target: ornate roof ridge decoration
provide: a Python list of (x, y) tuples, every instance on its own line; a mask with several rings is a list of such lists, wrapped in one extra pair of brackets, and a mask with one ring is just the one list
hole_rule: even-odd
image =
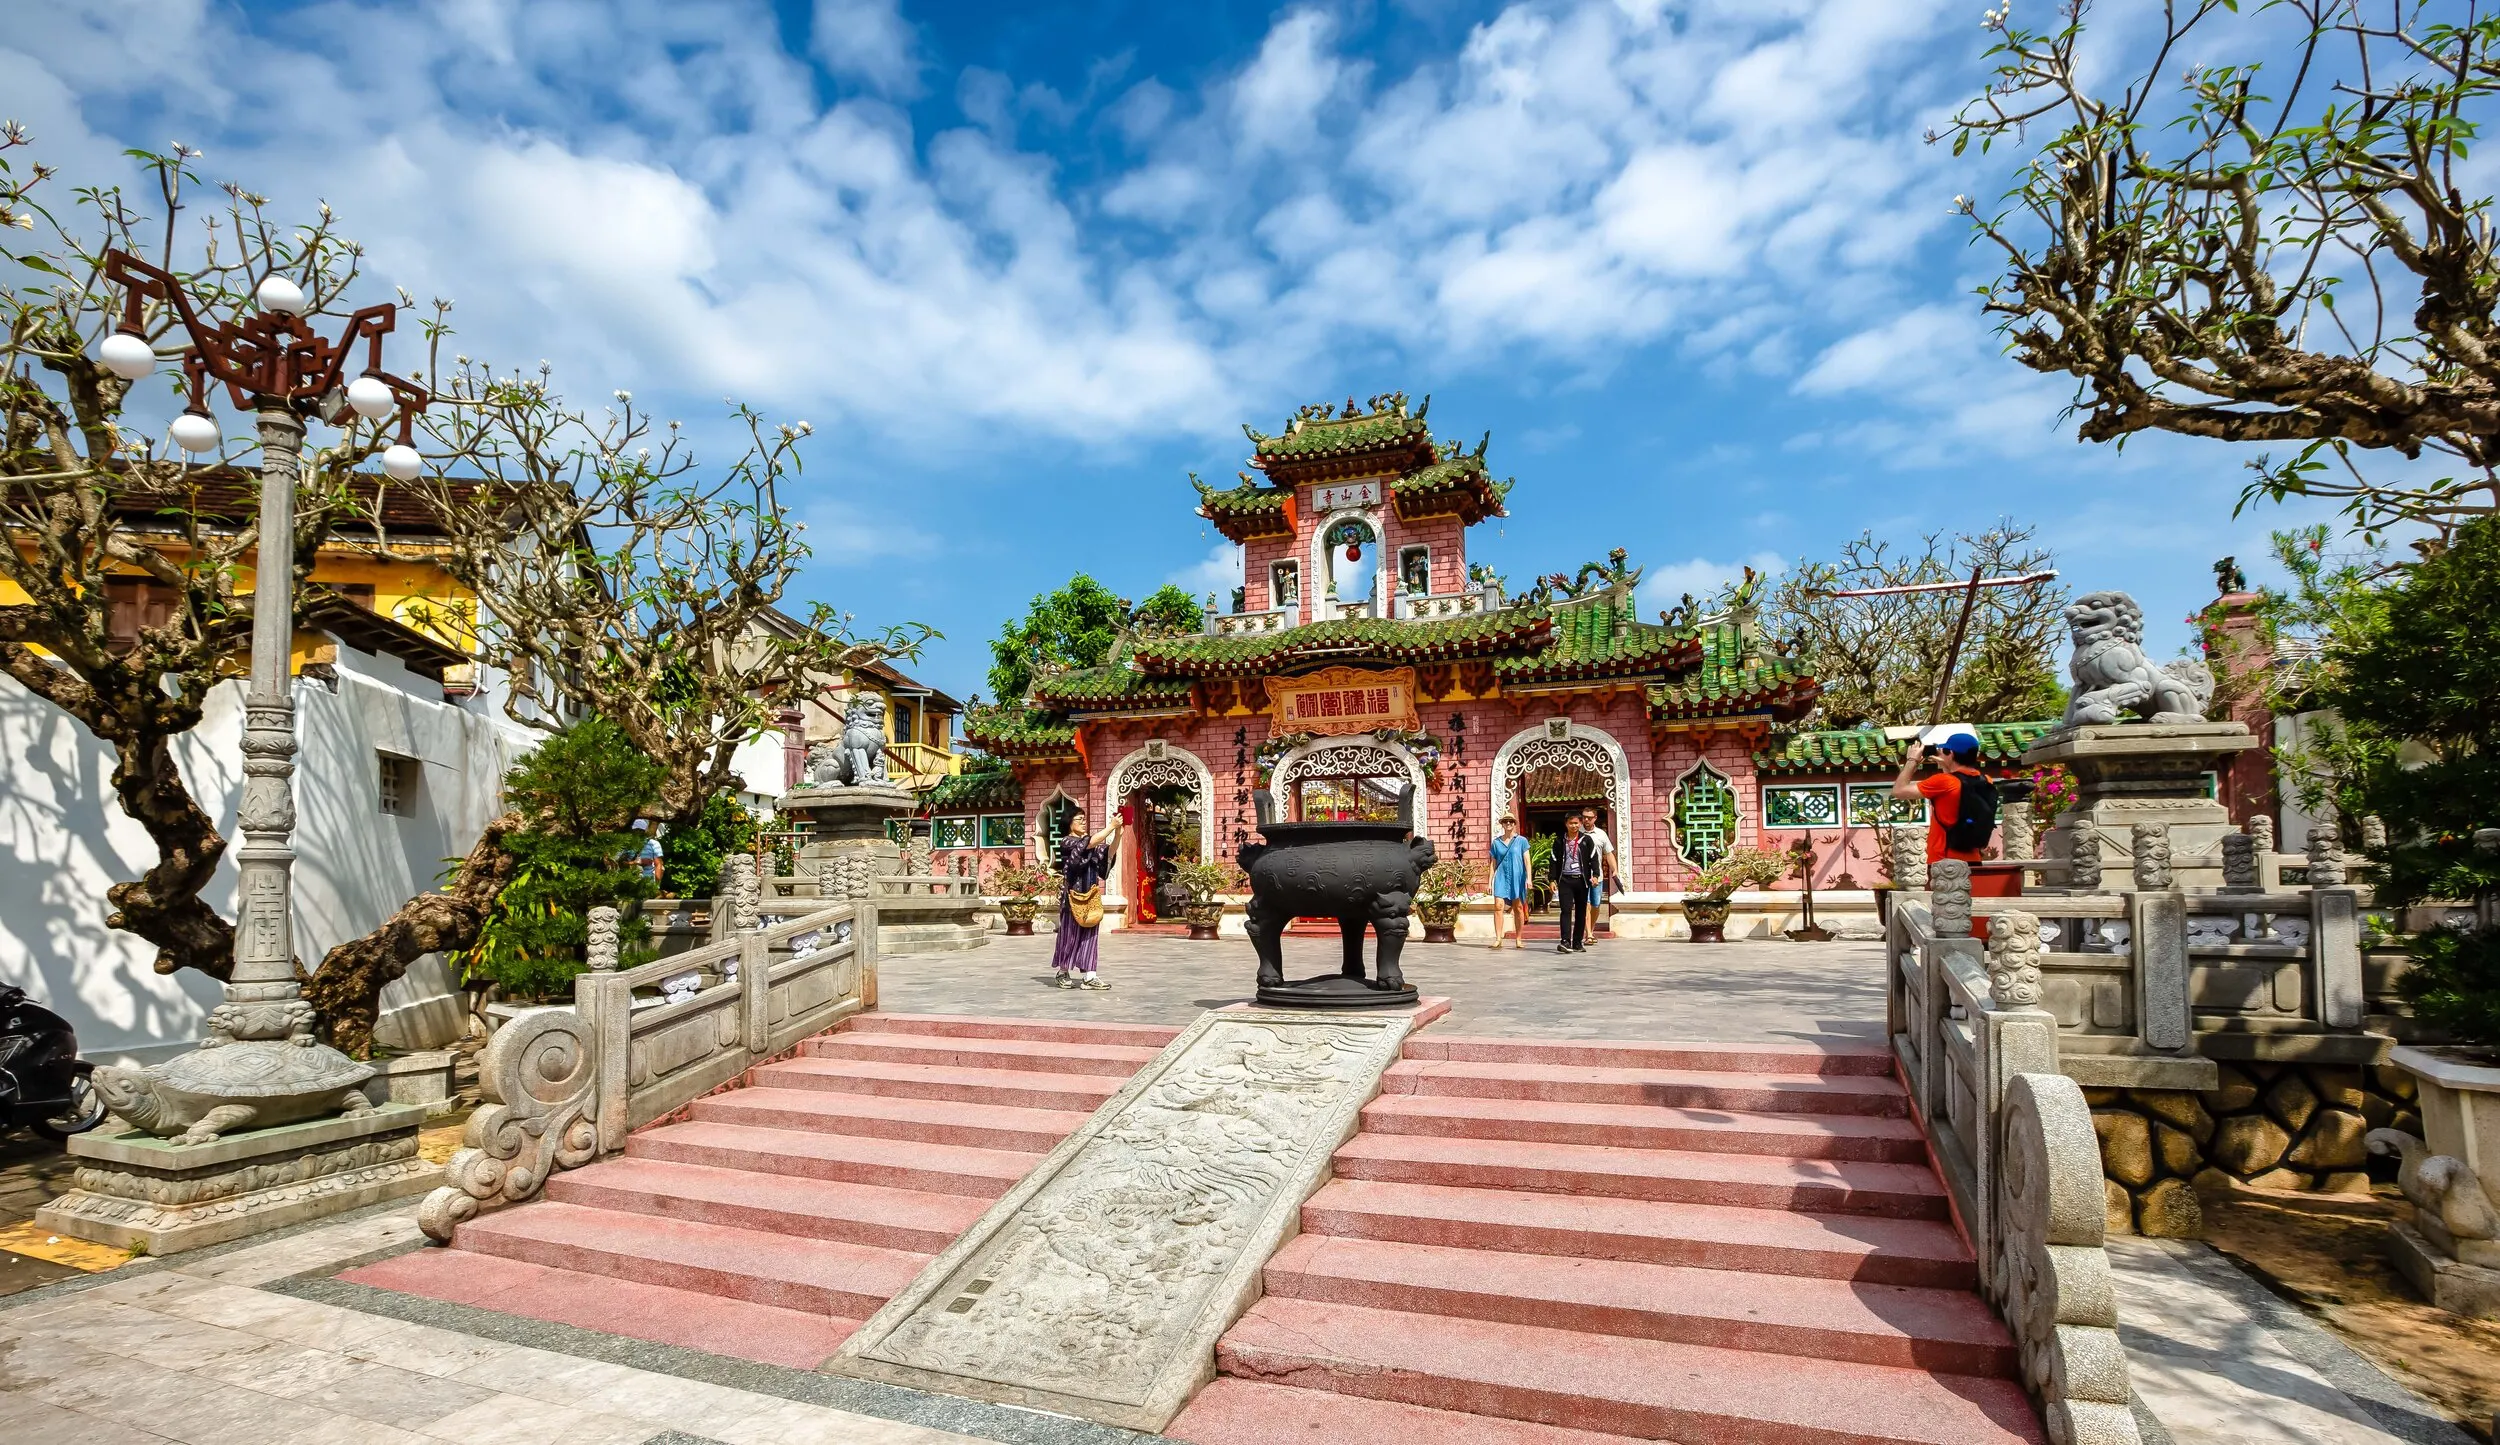
[(1373, 473), (1402, 475), (1431, 465), (1442, 458), (1426, 423), (1430, 397), (1410, 412), (1404, 392), (1376, 394), (1360, 407), (1350, 396), (1341, 410), (1324, 403), (1302, 406), (1280, 434), (1263, 434), (1245, 422), (1242, 429), (1255, 448), (1250, 462), (1277, 484), (1285, 487), (1342, 476)]
[(1649, 691), (1650, 713), (1653, 723), (1751, 713), (1767, 714), (1773, 722), (1793, 722), (1806, 716), (1820, 695), (1820, 684), (1802, 670), (1786, 651), (1775, 649), (1767, 654), (1757, 647), (1744, 623), (1724, 619), (1699, 625), (1694, 634), (1699, 642), (1698, 667), (1688, 675)]
[[(1768, 746), (1753, 754), (1758, 772), (1766, 776), (1811, 776), (1887, 770), (1897, 767), (1911, 740), (1888, 738), (1880, 727), (1864, 726), (1850, 729), (1802, 730), (1773, 736)], [(1980, 741), (1983, 766), (2015, 767), (2028, 745), (2057, 725), (2055, 719), (1973, 724)]]
[(1290, 487), (1266, 486), (1245, 472), (1237, 474), (1239, 485), (1226, 490), (1207, 485), (1193, 470), (1188, 478), (1200, 497), (1198, 512), (1230, 540), (1239, 543), (1270, 536), (1290, 536), (1295, 527), (1294, 492)]

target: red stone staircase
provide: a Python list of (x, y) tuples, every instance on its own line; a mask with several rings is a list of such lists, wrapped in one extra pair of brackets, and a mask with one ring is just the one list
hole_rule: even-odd
[(1302, 1231), (1264, 1269), (1264, 1297), (1219, 1342), (1218, 1376), (1165, 1432), (1196, 1444), (1595, 1445), (1632, 1439), (1712, 1442), (2011, 1442), (2046, 1438), (2018, 1381), (2012, 1338), (1975, 1291), (1975, 1270), (1883, 1048), (1556, 1042), (1415, 1036), (1303, 1212)]
[(799, 1057), (750, 1070), (748, 1086), (697, 1100), (684, 1119), (635, 1132), (621, 1155), (552, 1178), (541, 1200), (462, 1223), (451, 1247), (409, 1253), (343, 1274), (350, 1281), (592, 1329), (800, 1368), (814, 1367), (1179, 1033), (1174, 1028), (869, 1013), (801, 1046)]

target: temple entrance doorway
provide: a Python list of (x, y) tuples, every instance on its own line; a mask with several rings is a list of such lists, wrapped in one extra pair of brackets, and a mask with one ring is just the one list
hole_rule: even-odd
[(1395, 822), (1399, 820), (1398, 794), (1406, 779), (1402, 776), (1306, 776), (1296, 779), (1293, 802), (1295, 821)]
[[(1559, 923), (1559, 888), (1555, 880), (1560, 847), (1567, 819), (1590, 807), (1596, 810), (1598, 824), (1612, 839), (1617, 833), (1606, 780), (1591, 768), (1565, 765), (1532, 769), (1521, 776), (1515, 793), (1523, 834), (1532, 841), (1531, 921), (1553, 928)], [(1590, 933), (1594, 936), (1605, 932), (1602, 919), (1592, 914)]]
[(1201, 859), (1201, 820), (1197, 795), (1192, 789), (1178, 785), (1161, 785), (1130, 792), (1122, 807), (1128, 826), (1128, 897), (1131, 901), (1130, 924), (1154, 924), (1168, 917), (1177, 918), (1188, 892), (1173, 875), (1178, 867)]

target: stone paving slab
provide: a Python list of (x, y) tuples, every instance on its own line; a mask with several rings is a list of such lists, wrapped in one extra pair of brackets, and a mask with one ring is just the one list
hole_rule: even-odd
[[(1450, 997), (1451, 1013), (1431, 1027), (1437, 1032), (1571, 1039), (1882, 1041), (1884, 1011), (1883, 948), (1879, 942), (1744, 941), (1717, 945), (1615, 939), (1594, 943), (1585, 954), (1557, 955), (1550, 947), (1495, 951), (1481, 944), (1408, 944), (1402, 963), (1407, 976), (1423, 993)], [(1256, 964), (1248, 942), (1114, 932), (1101, 939), (1101, 977), (1113, 986), (1106, 992), (1056, 989), (1048, 966), (1052, 939), (993, 937), (989, 947), (962, 953), (881, 957), (880, 1006), (883, 1010), (1187, 1025), (1202, 1011), (1251, 999)], [(1327, 973), (1342, 957), (1335, 939), (1288, 937), (1283, 943), (1288, 977)]]

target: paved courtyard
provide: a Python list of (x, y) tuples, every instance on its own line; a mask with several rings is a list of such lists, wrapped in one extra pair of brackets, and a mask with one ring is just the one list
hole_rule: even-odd
[[(1446, 1031), (1536, 1037), (1880, 1042), (1884, 1032), (1883, 946), (1876, 942), (1803, 943), (1750, 941), (1713, 945), (1608, 939), (1577, 955), (1557, 955), (1550, 944), (1497, 953), (1481, 944), (1408, 945), (1405, 974), (1425, 994), (1451, 997), (1452, 1013), (1435, 1027)], [(1080, 1018), (1186, 1025), (1202, 1010), (1250, 999), (1257, 964), (1247, 941), (1105, 933), (1100, 966), (1110, 992), (1061, 991), (1051, 986), (1049, 937), (993, 938), (988, 946), (966, 952), (885, 957), (880, 963), (880, 1007), (890, 1011)], [(1336, 972), (1341, 948), (1333, 937), (1286, 939), (1288, 978)]]

